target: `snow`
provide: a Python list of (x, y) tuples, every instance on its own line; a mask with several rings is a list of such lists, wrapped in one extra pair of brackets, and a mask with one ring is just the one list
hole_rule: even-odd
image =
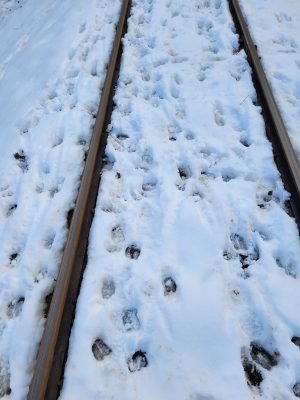
[(300, 160), (300, 135), (299, 130), (300, 108), (300, 8), (300, 3), (296, 0), (288, 0), (284, 1), (278, 0), (242, 0), (240, 1), (247, 19), (251, 33), (255, 42), (274, 94), (293, 145)]
[[(169, 1), (140, 0), (133, 2), (115, 103), (106, 151), (108, 163), (103, 173), (89, 244), (88, 261), (76, 310), (61, 400), (91, 399), (104, 400), (116, 399), (217, 400), (262, 398), (267, 399), (293, 399), (296, 382), (300, 382), (300, 351), (291, 338), (299, 335), (300, 245), (296, 223), (287, 213), (289, 195), (285, 191), (273, 159), (272, 148), (265, 135), (265, 129), (260, 107), (255, 105), (256, 96), (245, 52), (238, 49), (238, 41), (226, 1), (217, 0)], [(260, 388), (247, 383), (244, 368), (254, 376), (262, 379)]]
[(87, 8), (85, 0), (43, 1), (34, 0), (12, 1), (0, 2), (0, 119), (1, 123), (0, 136), (1, 149), (0, 166), (1, 170), (0, 187), (0, 263), (0, 398), (12, 390), (11, 399), (23, 399), (28, 389), (34, 361), (44, 325), (45, 298), (52, 290), (67, 232), (67, 213), (73, 208), (85, 156), (94, 122), (116, 25), (121, 1), (92, 0)]

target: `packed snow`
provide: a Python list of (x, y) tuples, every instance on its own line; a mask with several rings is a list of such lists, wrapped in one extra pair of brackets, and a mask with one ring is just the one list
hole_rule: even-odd
[(292, 399), (300, 392), (300, 278), (300, 242), (295, 220), (288, 215), (288, 198), (273, 159), (272, 148), (265, 135), (265, 128), (251, 78), (251, 72), (244, 50), (240, 48), (226, 0), (135, 0), (133, 4), (125, 46), (106, 152), (109, 163), (103, 172), (95, 216), (91, 231), (87, 265), (77, 306), (61, 399), (134, 400), (162, 399), (169, 400)]
[(255, 42), (274, 94), (293, 145), (300, 161), (300, 132), (299, 128), (300, 114), (300, 2), (297, 0), (240, 0), (242, 6), (248, 22), (251, 33)]
[(0, 1), (0, 141), (1, 145), (0, 212), (0, 397), (10, 397), (14, 399), (24, 399), (29, 385), (37, 349), (45, 322), (46, 308), (45, 300), (52, 290), (67, 232), (67, 214), (74, 206), (84, 159), (96, 114), (103, 82), (118, 18), (121, 1), (91, 0), (88, 5), (85, 0), (37, 0), (15, 1)]

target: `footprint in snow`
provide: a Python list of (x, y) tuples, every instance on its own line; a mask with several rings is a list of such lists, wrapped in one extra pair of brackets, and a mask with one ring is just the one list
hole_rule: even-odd
[(101, 361), (107, 356), (112, 353), (112, 352), (111, 348), (101, 339), (99, 338), (95, 340), (92, 346), (92, 352), (94, 356), (97, 361)]
[(224, 126), (225, 124), (225, 118), (223, 117), (223, 113), (221, 109), (221, 108), (216, 107), (213, 112), (214, 116), (215, 123), (219, 126)]
[(294, 343), (300, 350), (300, 337), (298, 336), (293, 336), (291, 339), (292, 343)]
[(107, 278), (103, 280), (101, 292), (102, 296), (102, 298), (107, 300), (108, 299), (114, 295), (115, 291), (116, 290), (114, 281), (110, 278)]
[(187, 179), (191, 178), (192, 174), (190, 167), (186, 164), (181, 164), (178, 168), (178, 172), (180, 177), (182, 180), (183, 181), (187, 180)]
[(129, 258), (136, 260), (139, 258), (141, 251), (139, 247), (137, 245), (133, 244), (129, 246), (128, 246), (125, 251), (126, 256)]
[(251, 386), (255, 387), (259, 387), (263, 380), (263, 378), (262, 374), (255, 364), (251, 361), (247, 354), (246, 348), (242, 348), (241, 353), (241, 359), (242, 365), (244, 370), (248, 385)]
[(175, 281), (172, 277), (167, 277), (163, 279), (163, 283), (164, 293), (165, 296), (168, 296), (176, 292), (177, 290), (177, 285)]
[(14, 204), (10, 204), (8, 207), (6, 215), (8, 217), (12, 215), (17, 208), (17, 204), (13, 203)]
[(8, 367), (6, 365), (0, 364), (0, 398), (5, 397), (3, 396), (9, 395), (11, 394), (10, 381), (10, 375)]
[(122, 316), (122, 320), (124, 328), (127, 331), (136, 330), (140, 328), (140, 321), (138, 317), (138, 313), (137, 309), (133, 308), (132, 309), (128, 309), (123, 311)]
[(111, 236), (110, 240), (107, 242), (106, 247), (107, 251), (110, 252), (120, 251), (122, 247), (122, 242), (124, 242), (125, 238), (125, 236), (122, 227), (119, 225), (116, 226), (112, 228), (110, 236)]
[(253, 360), (254, 361), (258, 364), (265, 369), (270, 370), (275, 366), (278, 364), (279, 356), (280, 358), (280, 354), (277, 350), (276, 352), (275, 350), (273, 354), (270, 353), (264, 348), (260, 345), (256, 343), (252, 342), (250, 346), (250, 354)]
[(137, 350), (132, 356), (127, 359), (127, 363), (129, 371), (131, 372), (135, 372), (139, 371), (144, 368), (148, 366), (148, 360), (146, 354), (146, 352), (141, 351), (143, 350)]
[(28, 157), (27, 156), (24, 151), (22, 149), (15, 153), (14, 152), (14, 157), (16, 161), (17, 159), (17, 164), (22, 171), (24, 172), (28, 171), (29, 167)]
[(292, 389), (295, 396), (295, 397), (300, 398), (300, 382), (297, 382), (293, 387)]
[(14, 252), (10, 254), (9, 259), (9, 264), (13, 266), (14, 265), (15, 265), (19, 256), (19, 252)]
[(26, 298), (22, 297), (17, 298), (19, 299), (15, 299), (10, 302), (7, 307), (7, 315), (10, 319), (15, 318), (21, 314), (23, 308), (23, 304)]

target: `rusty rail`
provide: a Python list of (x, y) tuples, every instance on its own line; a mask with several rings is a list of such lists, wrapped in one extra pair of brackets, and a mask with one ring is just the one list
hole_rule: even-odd
[(86, 262), (86, 254), (90, 227), (92, 220), (98, 192), (104, 152), (107, 136), (106, 132), (112, 109), (114, 88), (118, 77), (118, 72), (122, 51), (122, 38), (126, 30), (128, 17), (131, 4), (131, 0), (124, 0), (122, 6), (116, 32), (105, 81), (102, 92), (100, 104), (83, 173), (76, 203), (58, 275), (43, 335), (39, 349), (34, 372), (28, 395), (28, 400), (56, 399), (61, 388), (64, 366), (67, 354), (69, 337), (72, 326), (77, 298), (84, 267)]
[(260, 98), (264, 118), (266, 123), (267, 133), (268, 137), (272, 144), (276, 163), (282, 176), (285, 187), (291, 194), (290, 204), (300, 231), (300, 169), (299, 162), (288, 135), (286, 128), (284, 124), (262, 65), (255, 46), (251, 36), (240, 6), (238, 0), (229, 0), (229, 4), (234, 21), (241, 39), (243, 43), (249, 59), (250, 64), (253, 69), (253, 77), (256, 90)]

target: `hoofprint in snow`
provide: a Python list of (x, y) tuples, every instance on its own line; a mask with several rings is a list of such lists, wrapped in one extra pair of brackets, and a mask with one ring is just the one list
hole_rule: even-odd
[(241, 4), (247, 19), (251, 33), (255, 42), (269, 81), (282, 115), (290, 137), (290, 138), (300, 160), (300, 132), (299, 128), (300, 112), (300, 2), (297, 0), (288, 0), (284, 1), (280, 0), (241, 0)]
[(300, 298), (299, 264), (300, 250), (298, 232), (294, 221), (287, 213), (286, 202), (288, 198), (273, 160), (271, 145), (266, 138), (261, 109), (255, 105), (256, 97), (245, 52), (238, 49), (238, 40), (226, 1), (217, 0), (171, 1), (140, 0), (134, 2), (126, 38), (124, 55), (106, 152), (109, 162), (103, 174), (95, 216), (92, 227), (88, 255), (88, 262), (78, 302), (72, 334), (63, 390), (60, 399), (187, 400), (207, 400), (250, 399), (261, 396), (265, 399), (293, 399), (300, 381), (299, 318)]
[(5, 12), (6, 3), (1, 2), (0, 9), (2, 17), (0, 28), (0, 117), (1, 167), (0, 190), (0, 262), (0, 398), (11, 392), (12, 399), (23, 399), (28, 389), (37, 348), (45, 322), (45, 298), (52, 290), (67, 232), (67, 214), (73, 207), (93, 124), (99, 101), (99, 96), (113, 40), (121, 1), (92, 0), (88, 6), (84, 0), (48, 1), (27, 0), (10, 12)]

